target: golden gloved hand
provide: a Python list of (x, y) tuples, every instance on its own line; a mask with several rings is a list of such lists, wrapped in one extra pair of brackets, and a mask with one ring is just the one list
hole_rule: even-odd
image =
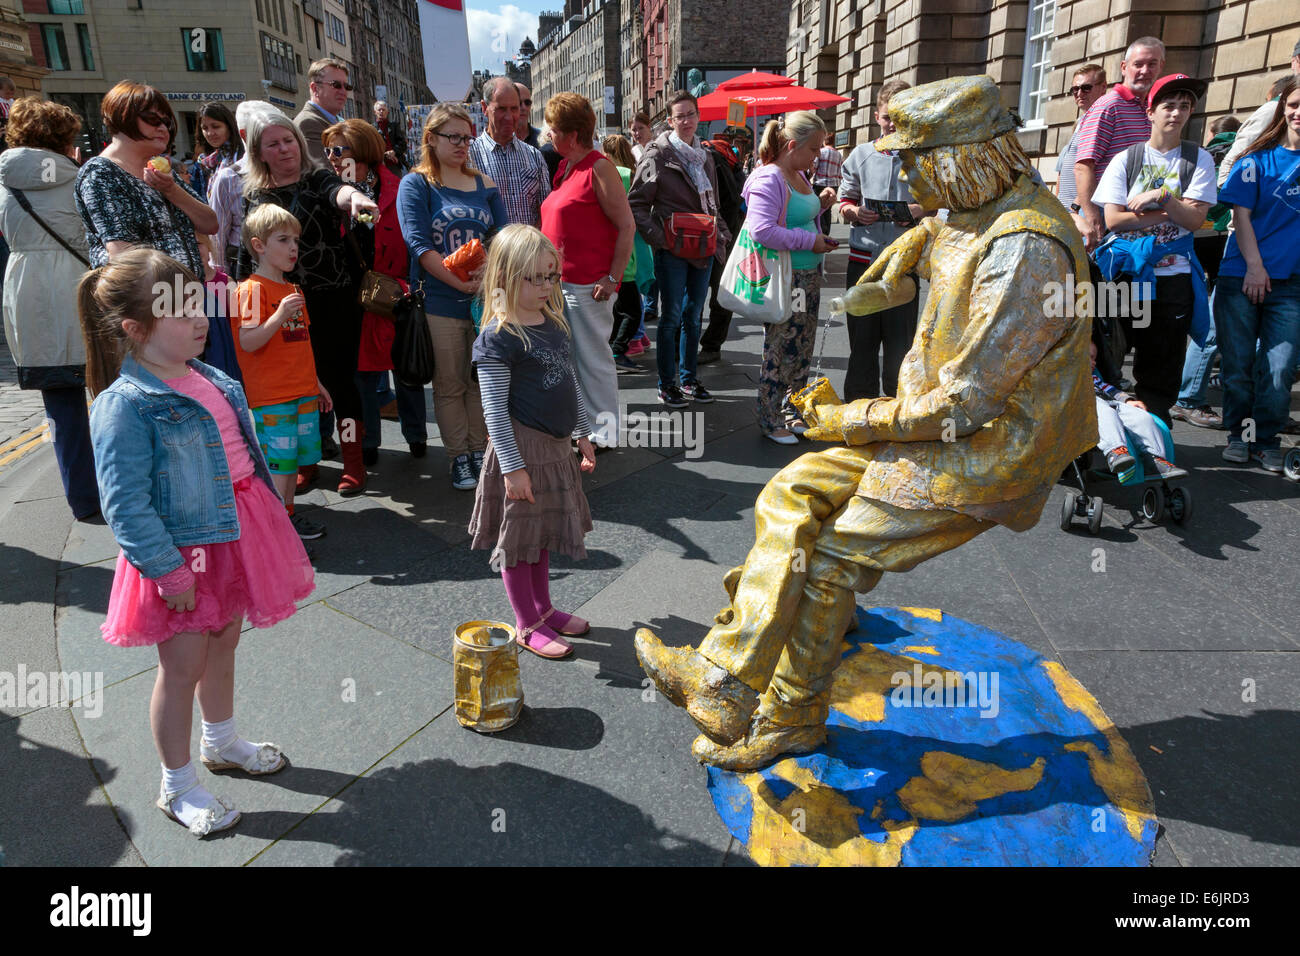
[(930, 234), (922, 224), (909, 230), (888, 246), (860, 277), (858, 284), (862, 284), (883, 281), (888, 285), (893, 285), (907, 273), (916, 268)]
[(813, 407), (811, 416), (805, 413), (805, 421), (810, 425), (803, 437), (810, 440), (836, 442), (845, 442), (846, 438), (843, 430), (844, 424), (844, 416), (847, 406), (843, 405), (818, 405)]

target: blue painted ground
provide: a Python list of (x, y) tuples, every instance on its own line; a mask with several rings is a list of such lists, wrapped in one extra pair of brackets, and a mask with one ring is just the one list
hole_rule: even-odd
[[(901, 849), (901, 865), (1053, 865), (1144, 866), (1150, 863), (1157, 831), (1156, 819), (1148, 815), (1127, 818), (1140, 821), (1140, 837), (1134, 838), (1124, 816), (1093, 779), (1087, 753), (1065, 749), (1070, 744), (1092, 744), (1104, 759), (1112, 755), (1108, 739), (1085, 715), (1066, 706), (1037, 653), (999, 634), (945, 614), (940, 622), (898, 608), (858, 609), (859, 628), (846, 636), (845, 662), (871, 645), (890, 654), (922, 662), (926, 669), (998, 675), (998, 713), (986, 717), (974, 706), (899, 706), (887, 688), (882, 721), (857, 721), (831, 706), (827, 743), (817, 752), (796, 758), (821, 784), (864, 812), (856, 817), (861, 836), (883, 844), (887, 836), (885, 825), (914, 821), (919, 827)], [(1041, 757), (1045, 762), (1041, 778), (1031, 789), (974, 800), (974, 811), (954, 821), (930, 819), (910, 812), (899, 800), (899, 790), (923, 775), (922, 756), (928, 752), (946, 753), (1012, 770), (1027, 768)], [(740, 774), (708, 768), (708, 785), (717, 809), (729, 831), (750, 849), (753, 794)], [(774, 803), (785, 799), (796, 787), (767, 768), (760, 772)], [(1128, 759), (1120, 776), (1133, 793), (1148, 794), (1137, 764)], [(830, 863), (833, 846), (811, 847), (813, 857)], [(936, 655), (904, 648), (933, 647)]]

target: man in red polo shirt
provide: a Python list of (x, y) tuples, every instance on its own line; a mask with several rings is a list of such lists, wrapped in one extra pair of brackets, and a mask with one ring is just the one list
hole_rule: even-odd
[(1130, 45), (1121, 64), (1123, 80), (1096, 102), (1080, 122), (1074, 169), (1077, 192), (1076, 202), (1070, 206), (1088, 251), (1092, 251), (1106, 233), (1103, 210), (1091, 201), (1098, 181), (1112, 159), (1130, 145), (1145, 141), (1151, 136), (1151, 127), (1146, 108), (1146, 97), (1155, 79), (1162, 74), (1165, 62), (1165, 47), (1160, 39), (1153, 37), (1142, 37)]

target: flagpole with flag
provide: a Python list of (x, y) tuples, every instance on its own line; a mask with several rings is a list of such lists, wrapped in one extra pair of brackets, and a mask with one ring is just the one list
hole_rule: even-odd
[(472, 84), (472, 74), (466, 15), (463, 0), (419, 0), (420, 29), (425, 68), (426, 84), (440, 102), (459, 102), (464, 100)]

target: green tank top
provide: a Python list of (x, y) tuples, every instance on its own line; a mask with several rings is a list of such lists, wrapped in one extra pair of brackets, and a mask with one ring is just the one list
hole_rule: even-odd
[[(786, 220), (786, 228), (799, 229), (819, 234), (817, 219), (822, 212), (820, 199), (815, 191), (806, 195), (790, 189)], [(816, 269), (822, 262), (823, 254), (803, 250), (791, 251), (791, 267), (796, 270)]]

